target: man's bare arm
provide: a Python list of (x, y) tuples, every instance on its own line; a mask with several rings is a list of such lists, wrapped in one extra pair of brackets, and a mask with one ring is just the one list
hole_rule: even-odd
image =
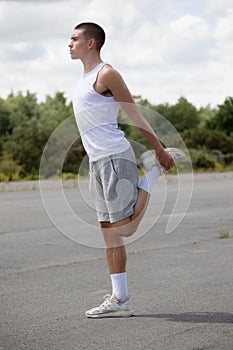
[(109, 66), (102, 70), (98, 78), (101, 85), (105, 88), (111, 91), (112, 94), (121, 105), (123, 109), (127, 114), (133, 122), (135, 126), (139, 129), (144, 136), (150, 143), (156, 153), (157, 158), (162, 167), (166, 169), (170, 168), (173, 162), (171, 157), (164, 149), (158, 138), (149, 124), (143, 116), (137, 107), (133, 98), (128, 88), (120, 74), (115, 70)]

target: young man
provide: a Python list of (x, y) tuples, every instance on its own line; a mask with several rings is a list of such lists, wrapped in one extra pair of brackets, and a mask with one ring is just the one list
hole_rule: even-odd
[[(90, 184), (95, 198), (97, 214), (106, 247), (106, 257), (112, 284), (112, 292), (100, 306), (87, 311), (86, 316), (91, 318), (106, 317), (125, 317), (132, 316), (133, 312), (130, 302), (127, 289), (126, 262), (126, 251), (123, 238), (134, 234), (143, 216), (154, 185), (160, 175), (161, 169), (167, 170), (173, 165), (175, 154), (164, 149), (150, 126), (138, 110), (131, 94), (120, 74), (110, 65), (102, 61), (100, 51), (105, 41), (105, 34), (102, 28), (94, 23), (81, 23), (74, 28), (69, 46), (71, 58), (81, 60), (85, 71), (75, 90), (73, 105), (75, 116), (84, 147), (89, 157), (90, 163)], [(118, 129), (117, 120), (119, 108), (119, 104), (150, 143), (155, 153), (150, 152), (143, 156), (145, 167), (149, 170), (139, 183), (138, 179), (137, 168), (134, 155), (129, 143), (122, 131)]]

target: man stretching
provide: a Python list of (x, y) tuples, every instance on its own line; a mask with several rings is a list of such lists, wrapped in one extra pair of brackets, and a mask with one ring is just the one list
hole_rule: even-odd
[[(174, 163), (175, 156), (182, 157), (182, 152), (175, 149), (164, 149), (154, 132), (138, 109), (130, 92), (120, 74), (109, 64), (101, 60), (100, 51), (105, 41), (105, 34), (103, 29), (95, 23), (81, 23), (74, 28), (69, 46), (71, 58), (82, 60), (84, 72), (76, 87), (73, 102), (73, 109), (84, 147), (89, 157), (90, 165), (90, 186), (95, 199), (95, 203), (98, 219), (105, 243), (106, 251), (106, 257), (112, 284), (112, 294), (107, 296), (101, 305), (86, 312), (86, 316), (91, 318), (108, 317), (125, 317), (132, 316), (133, 312), (127, 288), (126, 261), (127, 257), (123, 238), (134, 234), (143, 216), (154, 185), (161, 173), (161, 169), (168, 170)], [(117, 119), (120, 104), (136, 126), (150, 143), (153, 150), (142, 155), (143, 162), (147, 172), (139, 182), (137, 168), (134, 153), (122, 131), (118, 129)]]

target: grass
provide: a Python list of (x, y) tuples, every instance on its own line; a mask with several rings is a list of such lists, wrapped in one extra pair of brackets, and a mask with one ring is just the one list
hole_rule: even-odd
[(219, 230), (218, 231), (219, 239), (224, 239), (229, 238), (233, 236), (230, 232), (226, 230), (221, 229)]

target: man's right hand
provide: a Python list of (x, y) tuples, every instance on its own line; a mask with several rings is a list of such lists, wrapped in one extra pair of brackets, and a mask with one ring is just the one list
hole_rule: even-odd
[(168, 170), (171, 168), (174, 163), (174, 161), (170, 154), (167, 152), (165, 148), (155, 151), (156, 155), (156, 157), (160, 165), (163, 169)]

